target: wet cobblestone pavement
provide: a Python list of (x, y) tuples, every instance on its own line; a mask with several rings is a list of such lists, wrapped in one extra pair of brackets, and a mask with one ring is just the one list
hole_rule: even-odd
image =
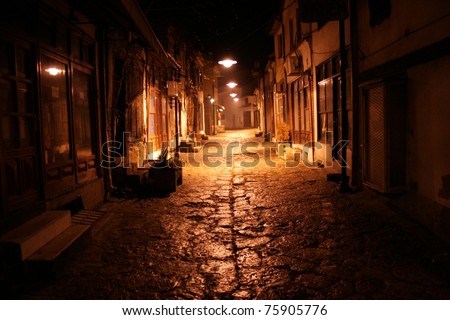
[[(445, 255), (402, 228), (402, 218), (391, 214), (388, 208), (380, 204), (380, 199), (374, 192), (339, 193), (335, 183), (327, 182), (325, 169), (309, 169), (302, 165), (286, 168), (286, 161), (273, 155), (271, 159), (276, 163), (276, 168), (266, 166), (261, 148), (242, 149), (236, 146), (228, 155), (207, 158), (210, 162), (219, 161), (220, 166), (212, 168), (202, 163), (200, 168), (192, 167), (192, 158), (183, 170), (183, 183), (176, 192), (166, 197), (118, 197), (103, 205), (99, 210), (110, 213), (110, 221), (92, 243), (63, 270), (63, 274), (49, 284), (23, 296), (24, 299), (450, 299), (450, 284), (447, 266), (439, 263), (439, 255)], [(243, 133), (232, 132), (216, 137), (223, 146), (229, 141), (238, 141), (241, 146), (249, 137)], [(245, 167), (256, 159), (255, 154), (261, 156), (257, 167)], [(183, 154), (183, 158), (194, 157), (201, 162), (201, 152), (196, 154)]]

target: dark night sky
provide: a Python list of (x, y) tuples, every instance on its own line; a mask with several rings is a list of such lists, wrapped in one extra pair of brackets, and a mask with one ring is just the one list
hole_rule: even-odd
[(211, 52), (217, 59), (222, 53), (231, 52), (242, 66), (251, 66), (254, 60), (265, 57), (273, 51), (273, 38), (268, 34), (274, 15), (278, 13), (281, 1), (275, 0), (268, 2), (253, 0), (195, 0), (191, 1), (181, 0), (168, 0), (164, 1), (148, 0), (140, 0), (142, 8), (147, 15), (152, 26), (157, 32), (162, 26), (172, 23), (193, 36), (192, 42), (198, 45), (200, 49), (206, 53)]

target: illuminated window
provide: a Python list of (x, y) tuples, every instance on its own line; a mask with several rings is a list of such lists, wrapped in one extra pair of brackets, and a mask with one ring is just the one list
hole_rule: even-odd
[[(70, 159), (69, 127), (68, 106), (67, 83), (67, 65), (63, 63), (46, 56), (43, 56), (41, 61), (42, 65), (42, 112), (44, 151), (46, 164), (57, 163), (62, 163)], [(60, 69), (62, 72), (54, 74), (49, 70)]]

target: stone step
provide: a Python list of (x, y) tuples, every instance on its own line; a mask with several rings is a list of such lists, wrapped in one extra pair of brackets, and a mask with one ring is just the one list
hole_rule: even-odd
[(95, 238), (98, 233), (108, 224), (111, 218), (112, 214), (110, 213), (100, 211), (88, 210), (82, 210), (72, 216), (72, 224), (78, 224), (90, 226), (90, 237)]
[(18, 227), (6, 233), (0, 237), (0, 244), (6, 244), (12, 247), (15, 256), (17, 256), (22, 261), (29, 257), (46, 244), (65, 230), (71, 226), (71, 212), (68, 210), (55, 210), (53, 211), (48, 211), (30, 220)]
[(199, 152), (202, 148), (201, 142), (199, 141), (190, 141), (192, 142), (181, 141), (180, 145), (179, 146), (180, 152), (188, 153), (195, 152)]
[(84, 235), (87, 235), (90, 227), (89, 225), (77, 224), (72, 224), (72, 225), (52, 240), (45, 245), (39, 249), (32, 255), (25, 260), (29, 261), (36, 262), (42, 261), (47, 262), (55, 261), (59, 257), (66, 251), (79, 239)]

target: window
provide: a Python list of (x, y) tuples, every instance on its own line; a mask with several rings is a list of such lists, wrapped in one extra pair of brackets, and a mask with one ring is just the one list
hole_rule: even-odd
[(167, 142), (168, 141), (167, 126), (167, 105), (166, 100), (164, 97), (161, 105), (162, 121), (162, 132), (163, 142)]
[(155, 128), (156, 122), (156, 105), (155, 100), (156, 102), (156, 97), (153, 90), (152, 89), (152, 93), (150, 96), (150, 104), (149, 111), (148, 116), (149, 114), (148, 127), (148, 136), (151, 137), (155, 136), (156, 134), (156, 126)]
[(69, 52), (69, 47), (70, 35), (69, 31), (66, 26), (55, 19), (49, 16), (45, 16), (43, 13), (40, 21), (39, 32), (42, 43), (50, 49), (55, 49), (66, 56)]
[(332, 141), (333, 127), (333, 100), (332, 81), (330, 78), (319, 83), (318, 97), (319, 99), (318, 109), (319, 117), (319, 140), (330, 142)]
[(139, 66), (137, 62), (134, 62), (132, 66), (131, 71), (128, 75), (129, 79), (128, 84), (129, 82), (128, 95), (128, 99), (131, 100), (141, 93), (142, 93), (143, 89), (143, 67)]
[(18, 41), (8, 40), (3, 36), (0, 40), (0, 156), (0, 174), (5, 176), (5, 188), (0, 191), (0, 197), (9, 205), (9, 209), (15, 209), (30, 204), (39, 197), (38, 192), (38, 172), (36, 146), (39, 139), (36, 135), (36, 112), (35, 89), (32, 84), (35, 76), (32, 72), (33, 59), (31, 53), (32, 49), (29, 44)]
[(67, 89), (67, 74), (68, 70), (67, 65), (52, 58), (43, 55), (41, 60), (42, 68), (41, 72), (42, 80), (42, 109), (43, 135), (45, 162), (46, 164), (61, 163), (71, 159), (70, 151), (69, 134), (68, 100)]
[[(340, 68), (340, 58), (338, 54), (317, 67), (318, 99), (319, 127), (319, 140), (333, 143), (342, 139), (342, 110)], [(351, 111), (351, 73), (349, 69), (347, 69), (346, 74), (347, 76), (346, 85), (347, 110), (346, 115), (352, 117)], [(349, 138), (351, 138), (352, 124), (348, 123)]]
[(318, 82), (322, 81), (324, 78), (324, 65), (322, 64), (317, 67), (316, 76)]
[(30, 80), (31, 74), (31, 58), (29, 50), (24, 48), (3, 42), (4, 43), (0, 43), (0, 80), (1, 84), (0, 89), (0, 107), (2, 111), (16, 113), (32, 113), (33, 111), (31, 96), (32, 89)]
[[(41, 90), (42, 112), (42, 126), (44, 161), (46, 165), (46, 172), (47, 182), (64, 180), (66, 188), (75, 184), (80, 183), (97, 176), (94, 139), (95, 135), (93, 130), (94, 122), (94, 103), (92, 95), (92, 89), (93, 83), (91, 70), (66, 59), (53, 57), (44, 53), (41, 57)], [(64, 187), (57, 185), (52, 185), (50, 190), (56, 192), (63, 191)], [(71, 86), (69, 91), (69, 82)]]
[(310, 87), (305, 87), (303, 91), (304, 101), (304, 110), (305, 114), (304, 121), (304, 130), (308, 132), (311, 130), (310, 108), (311, 102), (311, 94)]
[(289, 37), (290, 43), (289, 41), (290, 46), (289, 51), (290, 51), (294, 50), (295, 46), (295, 37), (294, 28), (294, 24), (292, 19), (290, 19), (289, 22)]
[(300, 91), (300, 99), (299, 103), (300, 103), (301, 125), (301, 130), (303, 131), (304, 135), (302, 138), (305, 142), (308, 137), (309, 139), (310, 125), (310, 92), (309, 87), (303, 87)]
[(284, 53), (283, 48), (283, 38), (282, 34), (279, 34), (278, 37), (278, 58), (282, 58), (284, 56), (283, 51)]
[(157, 145), (159, 149), (162, 145), (163, 135), (165, 131), (165, 128), (163, 128), (163, 122), (162, 117), (163, 119), (162, 110), (162, 95), (160, 91), (155, 91), (155, 95), (156, 121)]
[(296, 34), (296, 41), (299, 42), (302, 40), (303, 34), (302, 36), (301, 20), (300, 16), (299, 9), (296, 9), (296, 18), (297, 16), (296, 23), (297, 21), (296, 26), (297, 27)]
[(74, 129), (75, 147), (78, 160), (88, 158), (94, 155), (91, 127), (91, 117), (92, 113), (91, 108), (91, 74), (84, 72), (74, 68), (73, 77), (73, 107)]
[(85, 39), (80, 35), (72, 32), (71, 45), (71, 57), (76, 60), (84, 62), (92, 66), (94, 62), (94, 48), (93, 44)]
[[(293, 115), (294, 119), (293, 123), (294, 127), (294, 131), (300, 131), (301, 116), (301, 113), (299, 109), (299, 103), (300, 98), (299, 83), (302, 81), (297, 80), (292, 83), (291, 88), (293, 104)], [(294, 136), (295, 136), (295, 132), (294, 132)]]

